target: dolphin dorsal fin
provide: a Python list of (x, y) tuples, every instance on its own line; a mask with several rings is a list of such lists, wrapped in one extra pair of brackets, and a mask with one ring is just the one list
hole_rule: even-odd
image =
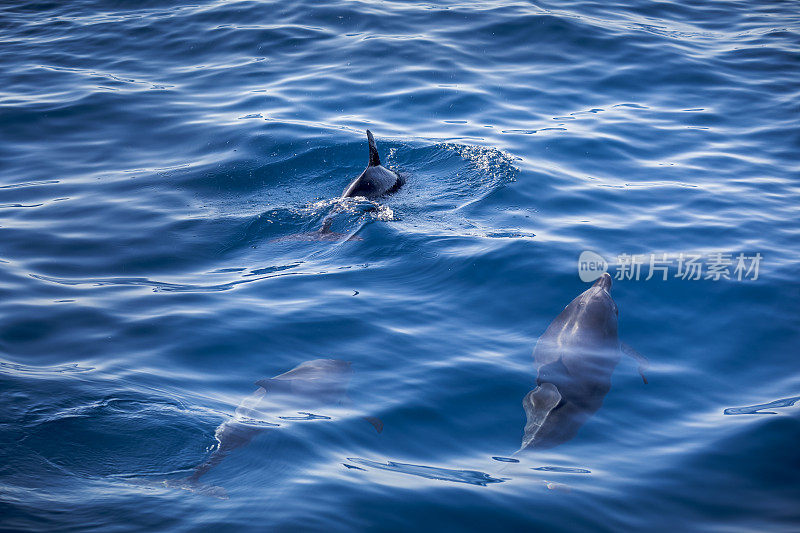
[(368, 130), (366, 130), (368, 140), (369, 148), (369, 162), (368, 166), (380, 166), (381, 164), (379, 156), (375, 142), (372, 133)]

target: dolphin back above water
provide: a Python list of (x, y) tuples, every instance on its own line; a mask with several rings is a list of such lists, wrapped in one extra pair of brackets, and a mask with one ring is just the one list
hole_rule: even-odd
[[(332, 226), (335, 214), (343, 209), (341, 200), (347, 198), (363, 198), (371, 200), (390, 194), (398, 190), (404, 184), (404, 179), (397, 173), (382, 166), (377, 148), (372, 133), (366, 129), (369, 148), (369, 156), (367, 168), (347, 186), (340, 198), (340, 203), (334, 207), (333, 211), (324, 219), (320, 228), (311, 232), (296, 234), (284, 238), (276, 239), (276, 241), (331, 241), (335, 242), (343, 240), (361, 240), (359, 237), (333, 231)], [(369, 210), (376, 209), (373, 204)]]
[(605, 273), (592, 286), (577, 297), (556, 317), (538, 341), (533, 353), (534, 361), (538, 369), (537, 387), (525, 396), (523, 403), (527, 418), (521, 449), (550, 448), (572, 439), (586, 420), (598, 410), (610, 388), (612, 374), (623, 352), (637, 359), (640, 364), (639, 370), (645, 383), (647, 383), (643, 373), (647, 361), (634, 350), (618, 340), (618, 309), (610, 294), (612, 281), (609, 274)]
[(396, 173), (382, 166), (377, 148), (372, 133), (368, 130), (366, 130), (369, 147), (369, 158), (367, 168), (355, 179), (349, 184), (342, 194), (342, 198), (353, 197), (364, 197), (368, 199), (376, 198), (396, 191), (403, 183), (402, 178)]

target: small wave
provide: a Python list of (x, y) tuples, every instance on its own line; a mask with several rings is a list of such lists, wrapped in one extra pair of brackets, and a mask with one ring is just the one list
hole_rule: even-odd
[(496, 478), (486, 473), (472, 470), (457, 470), (389, 461), (382, 463), (360, 458), (348, 458), (348, 461), (364, 466), (412, 475), (429, 479), (455, 482), (481, 486), (506, 481), (506, 479)]
[(284, 272), (272, 270), (270, 274), (260, 275), (247, 279), (242, 279), (220, 284), (203, 285), (199, 284), (185, 284), (156, 281), (145, 278), (127, 278), (123, 277), (78, 279), (74, 278), (62, 278), (33, 274), (29, 274), (33, 278), (57, 284), (72, 286), (118, 286), (141, 287), (151, 287), (154, 292), (219, 292), (231, 290), (243, 284), (280, 276), (293, 275), (301, 275), (301, 272)]
[(0, 209), (4, 209), (25, 208), (33, 208), (40, 207), (44, 205), (43, 203), (32, 204), (9, 203), (11, 204), (0, 204)]
[(332, 417), (323, 415), (317, 415), (312, 413), (304, 412), (298, 412), (298, 414), (303, 416), (279, 416), (278, 418), (282, 420), (293, 421), (321, 420), (332, 420)]
[(57, 184), (60, 182), (57, 180), (40, 180), (36, 181), (30, 181), (12, 184), (4, 185), (0, 185), (0, 189), (12, 189), (32, 187), (51, 185)]
[(362, 216), (369, 214), (376, 220), (387, 221), (395, 220), (394, 211), (387, 205), (362, 197), (354, 197), (340, 198), (335, 198), (319, 200), (311, 203), (297, 210), (306, 216), (311, 215), (317, 215), (331, 209), (336, 213), (343, 213)]
[(161, 90), (174, 87), (174, 85), (169, 85), (131, 78), (107, 72), (102, 72), (90, 69), (70, 67), (64, 67), (53, 65), (39, 65), (39, 68), (52, 71), (70, 73), (86, 78), (87, 80), (94, 81), (99, 78), (109, 82), (116, 83), (122, 85), (143, 86), (150, 89), (156, 89)]
[(477, 169), (485, 176), (500, 180), (503, 182), (511, 182), (515, 181), (519, 170), (514, 163), (518, 158), (505, 151), (495, 148), (473, 145), (466, 145), (450, 143), (441, 143), (439, 147), (455, 152), (462, 158), (469, 162), (473, 167)]
[(532, 470), (541, 471), (560, 473), (567, 473), (588, 474), (592, 472), (587, 469), (572, 467), (548, 466), (543, 466), (539, 467), (531, 468)]
[(265, 420), (248, 417), (240, 416), (232, 419), (235, 423), (242, 426), (246, 426), (254, 428), (263, 428), (267, 429), (269, 428), (280, 427), (280, 424), (269, 422)]
[[(31, 405), (21, 428), (24, 433), (24, 448), (17, 449), (19, 453), (33, 453), (36, 458), (30, 460), (55, 465), (66, 475), (81, 477), (103, 477), (117, 475), (161, 475), (185, 470), (197, 462), (211, 444), (209, 428), (217, 423), (219, 415), (208, 410), (193, 407), (176, 398), (128, 392), (100, 399), (88, 397), (65, 407), (45, 404)], [(158, 445), (146, 445), (151, 440)]]
[(511, 231), (492, 231), (485, 234), (485, 237), (489, 238), (502, 239), (531, 239), (535, 237), (534, 233), (527, 232)]
[(20, 374), (29, 375), (33, 375), (45, 377), (49, 375), (59, 374), (83, 373), (93, 371), (95, 367), (83, 366), (78, 363), (74, 363), (52, 366), (40, 366), (26, 365), (3, 360), (0, 360), (0, 373), (11, 375), (16, 375)]
[(791, 407), (800, 400), (800, 396), (799, 396), (776, 400), (768, 403), (767, 403), (744, 407), (728, 408), (724, 410), (724, 415), (762, 414), (779, 414), (773, 411), (762, 411), (765, 409)]

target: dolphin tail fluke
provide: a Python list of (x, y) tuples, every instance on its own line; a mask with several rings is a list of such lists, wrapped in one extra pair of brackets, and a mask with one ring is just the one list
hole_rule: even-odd
[(370, 130), (366, 130), (369, 146), (369, 166), (380, 166), (381, 164), (377, 148), (372, 134)]
[(626, 354), (636, 360), (638, 364), (638, 371), (642, 379), (644, 384), (648, 384), (648, 381), (645, 375), (645, 371), (649, 366), (649, 362), (647, 358), (631, 347), (625, 343), (621, 343), (621, 349), (622, 353)]

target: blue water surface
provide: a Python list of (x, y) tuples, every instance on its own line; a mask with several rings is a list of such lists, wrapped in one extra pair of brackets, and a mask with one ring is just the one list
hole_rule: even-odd
[[(4, 1), (0, 10), (0, 529), (12, 531), (539, 531), (798, 531), (800, 524), (800, 407), (791, 400), (800, 395), (800, 223), (800, 5), (793, 1), (408, 1)], [(644, 386), (631, 359), (622, 358), (603, 406), (572, 440), (550, 450), (517, 455), (525, 422), (521, 399), (535, 384), (532, 348), (551, 320), (588, 285), (578, 278), (577, 256), (588, 249), (613, 262), (621, 254), (741, 253), (762, 255), (758, 279), (680, 279), (672, 266), (667, 279), (617, 279), (611, 291), (619, 307), (621, 338), (651, 360)], [(215, 430), (261, 380), (318, 357), (352, 361), (352, 379), (343, 405), (287, 417), (231, 454), (203, 478), (203, 489), (180, 482), (216, 448)], [(366, 127), (374, 131), (384, 164), (407, 177), (402, 190), (387, 198), (340, 203), (335, 199), (367, 163)], [(307, 239), (329, 215), (337, 240)]]

